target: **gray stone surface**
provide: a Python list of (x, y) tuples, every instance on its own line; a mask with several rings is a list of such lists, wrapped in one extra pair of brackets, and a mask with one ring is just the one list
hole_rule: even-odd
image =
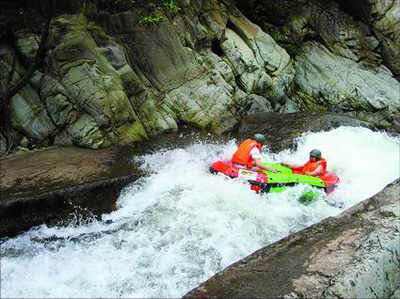
[(271, 103), (266, 98), (253, 94), (249, 94), (243, 102), (241, 109), (239, 109), (238, 114), (242, 116), (258, 114), (259, 113), (272, 112), (273, 110)]
[(400, 112), (400, 83), (392, 77), (391, 72), (386, 68), (382, 67), (378, 68), (376, 72), (372, 72), (363, 68), (352, 60), (334, 55), (326, 48), (320, 44), (315, 42), (310, 42), (303, 45), (300, 52), (296, 57), (296, 70), (295, 81), (299, 88), (296, 92), (297, 98), (302, 105), (308, 108), (329, 107), (334, 108), (338, 108), (345, 111), (362, 111), (377, 112), (382, 110), (386, 110), (395, 113)]

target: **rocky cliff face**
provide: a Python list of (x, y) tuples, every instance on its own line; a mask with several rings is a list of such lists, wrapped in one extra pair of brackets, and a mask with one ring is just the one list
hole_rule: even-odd
[[(10, 110), (10, 122), (17, 134), (16, 142), (26, 147), (54, 145), (75, 145), (92, 148), (102, 148), (110, 145), (139, 141), (164, 132), (173, 131), (182, 123), (220, 133), (231, 131), (237, 127), (241, 118), (249, 114), (274, 111), (283, 113), (307, 110), (338, 111), (360, 117), (386, 127), (400, 124), (400, 112), (399, 56), (400, 9), (398, 1), (355, 1), (351, 7), (332, 1), (315, 1), (287, 0), (278, 9), (274, 1), (238, 3), (240, 9), (252, 17), (261, 27), (252, 22), (230, 1), (165, 0), (157, 1), (102, 0), (94, 1), (65, 1), (61, 7), (51, 1), (38, 1), (28, 4), (24, 1), (7, 2), (1, 11), (0, 86), (3, 98), (24, 76), (34, 61), (42, 39), (45, 35), (44, 55), (24, 86), (6, 103)], [(44, 25), (51, 11), (48, 36)], [(0, 135), (4, 148), (5, 137)]]

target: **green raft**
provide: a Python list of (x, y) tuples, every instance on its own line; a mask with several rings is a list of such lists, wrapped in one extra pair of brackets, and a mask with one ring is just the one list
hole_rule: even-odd
[(305, 203), (310, 203), (316, 200), (321, 196), (322, 192), (321, 192), (325, 187), (325, 182), (321, 178), (317, 177), (300, 174), (293, 173), (292, 169), (282, 165), (273, 163), (268, 163), (262, 162), (262, 164), (269, 167), (280, 171), (279, 173), (275, 173), (268, 171), (263, 172), (267, 175), (268, 181), (268, 186), (270, 186), (268, 192), (275, 193), (281, 192), (293, 186), (300, 185), (298, 184), (308, 185), (316, 188), (309, 188), (303, 193), (299, 199), (300, 202)]
[(210, 168), (210, 172), (214, 174), (221, 173), (232, 178), (238, 178), (248, 182), (251, 189), (259, 193), (280, 192), (294, 186), (301, 185), (309, 186), (308, 191), (301, 197), (306, 201), (312, 198), (317, 194), (320, 196), (323, 190), (326, 194), (330, 194), (337, 186), (340, 180), (335, 174), (326, 171), (321, 175), (317, 177), (305, 175), (298, 169), (291, 169), (280, 164), (263, 162), (261, 164), (280, 171), (277, 174), (269, 171), (257, 172), (251, 169), (239, 168), (233, 164), (230, 160), (225, 160), (223, 161), (216, 161), (211, 164)]
[(317, 177), (293, 173), (291, 169), (285, 166), (279, 164), (262, 162), (262, 164), (269, 167), (280, 171), (279, 173), (275, 173), (268, 171), (264, 171), (268, 178), (268, 184), (272, 184), (269, 192), (280, 192), (287, 189), (287, 187), (294, 186), (300, 184), (305, 184), (316, 187), (321, 188), (325, 188), (325, 183), (321, 178)]

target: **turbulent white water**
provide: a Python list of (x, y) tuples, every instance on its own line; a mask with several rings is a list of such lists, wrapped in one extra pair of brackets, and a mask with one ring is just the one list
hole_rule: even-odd
[(298, 149), (294, 152), (287, 151), (276, 154), (265, 153), (265, 160), (276, 161), (305, 162), (311, 149), (319, 148), (328, 162), (328, 170), (339, 175), (342, 181), (337, 191), (331, 196), (325, 197), (306, 207), (297, 201), (303, 187), (296, 187), (279, 194), (257, 195), (242, 183), (211, 175), (208, 170), (211, 162), (218, 159), (230, 157), (236, 148), (234, 140), (226, 145), (198, 141), (188, 147), (170, 150), (165, 149), (139, 158), (139, 162), (150, 174), (126, 188), (119, 201), (119, 210), (103, 216), (102, 221), (95, 221), (82, 226), (76, 226), (49, 228), (42, 225), (1, 244), (1, 297), (8, 297), (109, 297), (179, 297), (233, 262), (268, 244), (330, 216), (334, 215), (381, 190), (384, 186), (400, 176), (400, 140), (368, 129), (342, 127), (329, 132), (305, 134), (298, 139)]

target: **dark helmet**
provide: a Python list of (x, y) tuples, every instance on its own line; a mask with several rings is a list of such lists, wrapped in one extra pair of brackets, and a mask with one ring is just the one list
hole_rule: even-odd
[(265, 144), (266, 143), (266, 139), (264, 135), (260, 134), (255, 134), (253, 138), (253, 139), (262, 144)]
[(311, 155), (309, 156), (317, 157), (315, 158), (320, 159), (322, 154), (321, 155), (321, 151), (317, 149), (313, 149), (309, 154)]

